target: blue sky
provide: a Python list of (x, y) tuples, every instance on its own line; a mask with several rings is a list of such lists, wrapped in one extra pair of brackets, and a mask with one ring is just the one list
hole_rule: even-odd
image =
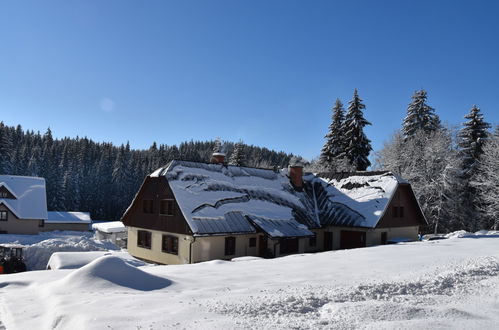
[(413, 92), (421, 87), (428, 91), (429, 101), (443, 121), (453, 125), (459, 124), (472, 105), (477, 103), (490, 123), (499, 124), (499, 1), (196, 1), (8, 1), (0, 0), (0, 119), (10, 126), (20, 124), (26, 129), (45, 131), (49, 125), (56, 137), (87, 136), (97, 141), (108, 141), (118, 144), (129, 142), (133, 148), (148, 148), (152, 142), (175, 144), (188, 140), (209, 140), (219, 136), (223, 139), (248, 143), (302, 155), (309, 159), (319, 155), (331, 116), (331, 107), (337, 97), (347, 104), (356, 87), (366, 106), (365, 116), (373, 125), (365, 130), (375, 149), (379, 148), (400, 125)]

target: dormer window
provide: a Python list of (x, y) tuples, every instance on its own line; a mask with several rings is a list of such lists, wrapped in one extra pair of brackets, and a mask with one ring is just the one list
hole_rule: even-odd
[(0, 192), (0, 197), (3, 198), (7, 198), (8, 197), (8, 193), (4, 191)]

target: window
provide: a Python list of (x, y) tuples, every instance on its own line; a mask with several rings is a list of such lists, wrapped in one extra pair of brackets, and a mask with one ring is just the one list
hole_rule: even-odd
[(249, 247), (256, 247), (256, 237), (252, 237), (250, 238), (249, 239)]
[(44, 220), (39, 220), (38, 227), (44, 227)]
[(167, 235), (163, 235), (162, 238), (162, 252), (178, 255), (178, 237), (174, 236)]
[(175, 200), (171, 199), (160, 200), (160, 214), (162, 215), (173, 216), (174, 214), (174, 201)]
[(225, 240), (225, 255), (235, 255), (235, 246), (236, 238), (234, 237), (226, 237)]
[(0, 221), (7, 221), (8, 219), (8, 212), (6, 211), (0, 211)]
[(280, 242), (280, 254), (287, 254), (298, 253), (298, 239), (296, 238), (291, 238), (287, 239), (281, 239)]
[(143, 213), (150, 213), (148, 214), (154, 213), (154, 205), (153, 200), (143, 200)]
[(317, 244), (317, 235), (318, 234), (314, 233), (314, 236), (309, 238), (309, 246), (311, 247), (315, 247)]
[(142, 230), (139, 230), (138, 233), (137, 246), (149, 249), (151, 248), (151, 232)]
[(0, 197), (3, 198), (8, 198), (8, 193), (4, 191), (3, 191), (1, 192), (0, 193)]
[(404, 217), (404, 207), (402, 206), (394, 206), (392, 210), (392, 216), (395, 218), (400, 218)]
[(387, 244), (387, 232), (382, 232), (381, 235), (381, 244)]

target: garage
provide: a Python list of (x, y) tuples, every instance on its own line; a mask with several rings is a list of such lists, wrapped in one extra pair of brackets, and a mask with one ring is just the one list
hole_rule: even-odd
[(342, 230), (340, 234), (340, 249), (346, 249), (355, 248), (366, 247), (366, 233), (361, 231), (346, 231)]

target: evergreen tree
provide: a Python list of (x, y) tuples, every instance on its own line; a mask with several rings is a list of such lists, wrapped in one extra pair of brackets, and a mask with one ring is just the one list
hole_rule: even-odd
[(456, 179), (459, 183), (455, 193), (458, 200), (458, 210), (455, 221), (459, 223), (461, 228), (471, 231), (475, 231), (480, 229), (479, 208), (477, 197), (477, 192), (471, 181), (475, 180), (477, 166), (483, 151), (483, 146), (488, 136), (487, 130), (491, 126), (483, 120), (483, 116), (478, 107), (473, 106), (469, 113), (464, 117), (469, 120), (464, 122), (462, 127), (458, 134), (459, 160), (460, 170)]
[(465, 118), (469, 120), (463, 123), (463, 127), (458, 133), (459, 141), (460, 154), (462, 158), (462, 164), (463, 174), (467, 176), (471, 175), (478, 162), (479, 158), (483, 153), (483, 146), (488, 136), (487, 129), (491, 127), (490, 123), (485, 122), (479, 108), (475, 104)]
[(426, 103), (427, 97), (427, 93), (424, 89), (414, 92), (412, 100), (407, 109), (407, 114), (403, 121), (403, 127), (402, 131), (405, 139), (413, 137), (417, 131), (421, 130), (425, 132), (432, 132), (441, 128), (441, 124), (438, 115), (435, 114), (435, 110)]
[(321, 151), (320, 162), (325, 168), (336, 169), (338, 164), (339, 160), (345, 157), (345, 152), (346, 146), (344, 132), (344, 125), (345, 117), (343, 105), (339, 99), (337, 99), (333, 108), (332, 122), (329, 127), (329, 130), (325, 137), (326, 141)]
[(371, 164), (368, 158), (369, 154), (372, 149), (370, 142), (363, 130), (366, 125), (372, 125), (363, 116), (362, 110), (366, 108), (365, 107), (358, 95), (357, 89), (355, 88), (353, 98), (349, 103), (348, 111), (345, 118), (344, 132), (346, 144), (345, 153), (346, 159), (358, 170), (363, 171), (367, 169)]
[(238, 141), (240, 142), (236, 143), (230, 158), (229, 159), (229, 164), (232, 165), (243, 166), (245, 165), (244, 144), (242, 141)]
[(0, 122), (0, 174), (12, 174), (13, 169), (13, 165), (12, 161), (13, 159), (14, 153), (10, 129), (4, 125), (3, 122)]
[(214, 142), (213, 151), (213, 153), (220, 153), (222, 148), (222, 142), (220, 137), (217, 137)]

